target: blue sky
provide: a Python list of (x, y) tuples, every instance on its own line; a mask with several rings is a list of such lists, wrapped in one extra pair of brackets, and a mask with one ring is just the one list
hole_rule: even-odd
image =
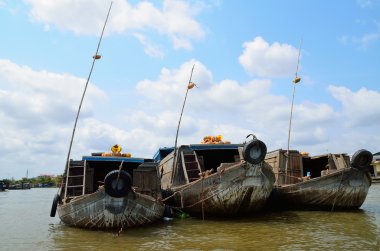
[[(224, 1), (219, 0), (201, 1), (136, 1), (114, 0), (106, 30), (100, 49), (101, 59), (96, 62), (73, 143), (72, 158), (79, 158), (92, 152), (107, 151), (116, 143), (136, 157), (151, 157), (159, 146), (173, 146), (177, 123), (192, 65), (196, 64), (192, 80), (200, 87), (190, 90), (178, 141), (182, 144), (199, 143), (205, 135), (223, 135), (224, 139), (238, 143), (243, 142), (247, 134), (254, 133), (267, 144), (269, 150), (286, 149), (292, 89), (300, 41), (302, 45), (299, 73), (303, 80), (296, 87), (291, 148), (316, 154), (331, 152), (353, 154), (356, 150), (365, 148), (373, 152), (380, 152), (380, 70), (380, 0), (324, 1)], [(18, 1), (0, 0), (0, 141), (0, 178), (24, 177), (28, 168), (29, 176), (62, 173), (76, 112), (110, 2), (106, 0), (59, 0), (53, 1), (31, 0)]]

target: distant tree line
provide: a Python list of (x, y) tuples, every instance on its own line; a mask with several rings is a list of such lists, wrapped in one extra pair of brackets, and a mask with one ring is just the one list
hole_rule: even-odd
[(40, 187), (38, 186), (47, 187), (55, 187), (61, 185), (62, 175), (54, 176), (42, 175), (44, 176), (40, 176), (31, 178), (24, 178), (17, 180), (13, 178), (9, 179), (4, 179), (2, 180), (4, 184), (11, 185), (15, 185), (23, 183), (29, 183), (34, 187)]

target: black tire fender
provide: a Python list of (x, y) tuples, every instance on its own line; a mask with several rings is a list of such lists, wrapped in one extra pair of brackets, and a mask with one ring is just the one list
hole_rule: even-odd
[[(132, 184), (132, 178), (129, 173), (123, 170), (113, 170), (106, 175), (104, 181), (105, 192), (111, 197), (120, 198), (125, 196), (130, 192)], [(118, 181), (118, 177), (119, 175), (119, 179)]]
[(50, 217), (55, 217), (58, 204), (59, 203), (61, 202), (61, 198), (60, 198), (59, 194), (55, 194), (52, 205), (51, 210)]
[(369, 167), (372, 161), (373, 157), (372, 153), (367, 150), (363, 149), (356, 151), (353, 155), (350, 162), (351, 166), (360, 170), (364, 170), (368, 167)]
[(243, 148), (243, 159), (252, 164), (258, 164), (263, 161), (265, 157), (267, 152), (267, 148), (264, 142), (261, 141), (255, 138), (254, 139), (246, 143)]

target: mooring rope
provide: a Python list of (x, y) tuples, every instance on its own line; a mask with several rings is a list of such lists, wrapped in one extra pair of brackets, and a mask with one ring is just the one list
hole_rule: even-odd
[(116, 189), (117, 189), (120, 176), (121, 171), (123, 166), (124, 160), (123, 160), (120, 165), (119, 167), (116, 183)]

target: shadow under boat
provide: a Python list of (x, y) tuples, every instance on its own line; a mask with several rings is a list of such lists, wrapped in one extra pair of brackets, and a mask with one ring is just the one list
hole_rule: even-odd
[[(371, 182), (371, 178), (369, 172), (369, 167), (372, 160), (372, 154), (366, 150), (359, 150), (353, 155), (351, 161), (348, 155), (344, 154), (328, 154), (312, 157), (307, 154), (303, 154), (296, 150), (289, 151), (289, 160), (287, 160), (287, 151), (281, 149), (267, 153), (265, 160), (273, 167), (276, 178), (276, 182), (266, 208), (271, 210), (288, 209), (311, 210), (352, 210), (360, 208), (366, 198)], [(286, 163), (288, 161), (288, 168)]]

